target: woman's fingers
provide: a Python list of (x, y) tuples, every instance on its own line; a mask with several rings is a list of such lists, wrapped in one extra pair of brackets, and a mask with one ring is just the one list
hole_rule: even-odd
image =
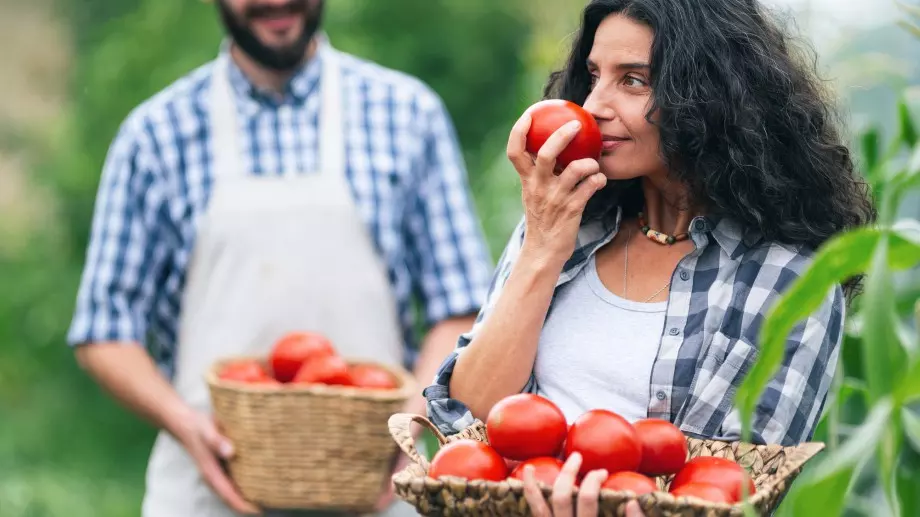
[(533, 516), (536, 517), (552, 517), (552, 515), (541, 490), (537, 483), (534, 471), (534, 467), (528, 465), (524, 469), (523, 475), (524, 495)]
[(579, 490), (577, 508), (577, 517), (597, 516), (598, 511), (600, 490), (601, 486), (608, 476), (607, 470), (593, 470), (587, 474), (579, 486)]
[(575, 452), (568, 457), (555, 481), (551, 498), (554, 517), (574, 517), (573, 500), (573, 491), (579, 470), (582, 463), (582, 458), (580, 454)]
[(506, 153), (509, 159), (519, 174), (523, 176), (528, 176), (534, 166), (534, 162), (531, 156), (526, 150), (526, 137), (531, 124), (530, 112), (526, 112), (516, 121), (511, 130), (507, 146)]
[(592, 175), (600, 172), (599, 164), (596, 160), (589, 158), (572, 161), (562, 172), (559, 176), (557, 187), (560, 194), (568, 196), (582, 180)]
[(567, 146), (581, 129), (581, 122), (574, 120), (563, 125), (552, 134), (541, 147), (537, 154), (535, 162), (536, 166), (536, 173), (545, 177), (552, 176), (556, 167), (556, 160), (558, 156)]

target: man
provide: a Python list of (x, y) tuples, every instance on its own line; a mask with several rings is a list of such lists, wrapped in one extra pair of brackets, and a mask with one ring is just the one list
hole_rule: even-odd
[[(431, 379), (460, 334), (470, 328), (487, 289), (491, 268), (467, 190), (465, 171), (450, 120), (438, 96), (418, 80), (336, 51), (319, 32), (323, 0), (218, 0), (217, 7), (229, 36), (215, 60), (188, 74), (135, 109), (123, 123), (105, 160), (85, 268), (69, 339), (82, 366), (120, 401), (161, 429), (148, 465), (144, 517), (222, 516), (256, 512), (232, 484), (219, 462), (232, 454), (232, 444), (221, 436), (211, 417), (204, 371), (220, 356), (267, 353), (274, 340), (290, 330), (316, 330), (329, 336), (342, 354), (412, 365), (421, 388)], [(411, 296), (420, 297), (429, 329), (417, 357), (407, 351), (414, 348)], [(412, 509), (381, 488), (381, 508), (393, 514)], [(404, 411), (425, 414), (425, 403), (420, 389)]]

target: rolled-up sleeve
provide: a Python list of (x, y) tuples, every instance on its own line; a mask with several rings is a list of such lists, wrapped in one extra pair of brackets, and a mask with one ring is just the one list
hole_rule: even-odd
[[(431, 385), (425, 388), (424, 393), (427, 401), (428, 417), (444, 435), (454, 434), (473, 424), (474, 418), (465, 404), (450, 396), (450, 384), (453, 372), (459, 358), (479, 332), (495, 306), (519, 253), (524, 233), (524, 223), (523, 218), (513, 232), (508, 244), (503, 251), (491, 280), (485, 301), (471, 330), (460, 336), (456, 347), (442, 363)], [(523, 391), (534, 392), (536, 386), (533, 373)]]
[(417, 288), (422, 300), (426, 322), (430, 326), (446, 318), (474, 314), (479, 310), (487, 293), (492, 266), (483, 231), (475, 210), (463, 159), (452, 122), (440, 98), (425, 87), (417, 100), (424, 128), (423, 145), (416, 193), (408, 210), (407, 221), (408, 247), (411, 258), (411, 267)]
[[(752, 442), (757, 443), (779, 444), (789, 446), (810, 440), (822, 416), (827, 396), (835, 374), (844, 333), (845, 299), (840, 285), (831, 290), (818, 310), (794, 328), (787, 339), (783, 361), (779, 370), (769, 382), (756, 407), (752, 422)], [(741, 422), (737, 408), (733, 407), (722, 424), (719, 439), (738, 441), (741, 437)]]
[(66, 339), (71, 346), (106, 341), (146, 344), (151, 304), (157, 288), (156, 281), (166, 259), (166, 250), (159, 227), (164, 200), (162, 180), (145, 132), (143, 120), (131, 117), (121, 127), (108, 151), (101, 176), (94, 208), (90, 237), (73, 317)]

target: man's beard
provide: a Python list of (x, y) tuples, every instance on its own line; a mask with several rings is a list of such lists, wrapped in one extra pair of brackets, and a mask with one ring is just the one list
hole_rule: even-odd
[[(302, 63), (307, 48), (320, 25), (323, 11), (323, 0), (312, 2), (308, 0), (292, 0), (280, 6), (254, 5), (247, 8), (239, 19), (222, 0), (216, 2), (225, 27), (234, 42), (245, 53), (261, 65), (274, 70), (283, 72), (292, 70)], [(250, 28), (249, 22), (255, 18), (274, 15), (289, 15), (292, 14), (302, 14), (304, 22), (304, 29), (296, 41), (283, 47), (271, 47), (262, 43)]]

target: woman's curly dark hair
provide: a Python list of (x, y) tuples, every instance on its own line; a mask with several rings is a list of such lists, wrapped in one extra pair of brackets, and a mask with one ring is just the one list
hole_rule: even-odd
[[(796, 53), (789, 37), (756, 0), (593, 0), (584, 8), (581, 26), (564, 69), (551, 74), (544, 97), (563, 98), (584, 105), (592, 80), (586, 63), (598, 26), (609, 15), (619, 13), (650, 27), (655, 35), (651, 50), (651, 83), (653, 102), (647, 120), (656, 109), (662, 156), (674, 178), (687, 185), (692, 200), (709, 213), (727, 216), (761, 231), (766, 239), (816, 248), (842, 230), (874, 221), (875, 212), (867, 185), (857, 173), (848, 148), (842, 138), (829, 96), (822, 90), (813, 62)], [(593, 210), (611, 207), (612, 196), (621, 199), (625, 211), (636, 211), (642, 197), (636, 180), (610, 183), (610, 189), (592, 199)], [(859, 279), (851, 279), (844, 287), (851, 294)]]

